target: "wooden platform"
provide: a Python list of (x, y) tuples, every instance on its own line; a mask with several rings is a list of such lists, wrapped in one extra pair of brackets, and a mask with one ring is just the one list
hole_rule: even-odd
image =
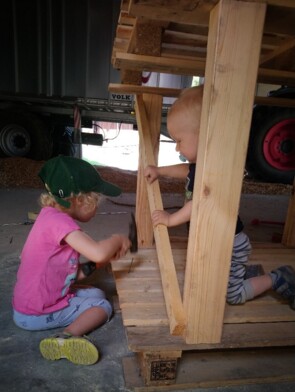
[[(278, 350), (292, 345), (291, 354), (292, 359), (282, 375), (280, 363), (274, 358), (273, 368), (278, 367), (278, 371), (261, 373), (261, 383), (276, 379), (281, 381), (295, 379), (295, 358), (293, 349), (295, 345), (295, 313), (288, 304), (274, 293), (270, 292), (244, 304), (235, 306), (226, 305), (222, 339), (220, 343), (214, 344), (186, 344), (182, 336), (172, 336), (169, 332), (169, 322), (166, 312), (156, 250), (152, 248), (141, 250), (133, 257), (129, 254), (123, 259), (112, 264), (119, 300), (119, 305), (122, 312), (123, 323), (126, 328), (129, 349), (136, 354), (139, 360), (138, 366), (134, 363), (134, 359), (126, 359), (123, 364), (130, 379), (134, 379), (129, 367), (140, 366), (143, 380), (128, 381), (141, 388), (145, 385), (154, 385), (178, 384), (177, 377), (177, 363), (191, 367), (193, 362), (192, 351), (195, 355), (202, 354), (199, 360), (204, 367), (204, 362), (214, 360), (218, 364), (218, 355), (224, 361), (232, 361), (224, 356), (235, 358), (233, 362), (237, 367), (236, 356), (240, 360), (256, 360), (253, 350), (257, 353), (257, 365), (270, 355), (279, 356)], [(279, 244), (262, 243), (254, 244), (250, 262), (254, 264), (261, 263), (266, 273), (279, 266), (288, 264), (295, 267), (295, 249), (288, 249)], [(186, 250), (181, 244), (173, 244), (172, 249), (179, 283), (182, 290), (184, 277)], [(240, 377), (240, 383), (257, 381), (257, 377), (248, 369), (247, 378)], [(203, 385), (201, 381), (210, 386), (213, 381), (203, 379), (195, 375), (196, 369), (193, 373), (195, 378), (194, 385)], [(221, 383), (230, 381), (230, 377), (226, 376)], [(178, 361), (180, 357), (184, 357), (184, 352), (187, 359)], [(235, 376), (231, 383), (238, 383)], [(278, 348), (270, 354), (269, 349)], [(200, 376), (203, 372), (200, 367)]]

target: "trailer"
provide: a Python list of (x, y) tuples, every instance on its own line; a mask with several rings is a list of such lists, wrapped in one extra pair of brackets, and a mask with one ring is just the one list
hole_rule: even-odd
[[(0, 47), (2, 60), (0, 66), (0, 156), (11, 156), (26, 157), (38, 160), (45, 160), (60, 153), (73, 155), (73, 129), (78, 128), (92, 128), (93, 121), (102, 121), (134, 123), (132, 98), (118, 94), (109, 94), (108, 84), (119, 80), (119, 72), (112, 67), (110, 61), (114, 35), (120, 7), (120, 0), (44, 0), (5, 0), (1, 3), (0, 30)], [(101, 135), (85, 133), (82, 134), (82, 143), (102, 145)]]
[[(134, 17), (128, 13), (128, 2), (122, 1), (122, 14), (120, 0), (3, 0), (0, 19), (0, 47), (2, 59), (0, 66), (0, 157), (14, 156), (45, 160), (60, 153), (70, 155), (75, 153), (73, 142), (100, 145), (104, 142), (100, 134), (85, 132), (76, 136), (75, 129), (92, 128), (94, 120), (133, 124), (136, 129), (136, 119), (134, 115), (134, 95), (118, 91), (108, 92), (108, 84), (121, 82), (126, 84), (162, 87), (176, 86), (180, 89), (188, 87), (193, 75), (204, 77), (208, 23), (205, 19), (196, 27), (193, 19), (183, 23), (175, 19), (168, 26), (160, 14), (152, 17), (157, 19), (146, 30), (144, 19), (136, 26), (141, 38), (137, 42), (134, 32)], [(276, 19), (276, 26), (266, 25), (266, 35), (270, 31), (274, 36), (268, 35), (263, 45), (257, 83), (274, 83), (274, 91), (269, 91), (268, 100), (258, 95), (254, 103), (251, 130), (245, 170), (254, 179), (271, 182), (292, 183), (295, 173), (295, 118), (294, 99), (295, 91), (292, 73), (286, 71), (292, 58), (292, 21), (284, 23), (279, 13), (275, 16), (271, 14), (266, 21)], [(165, 102), (162, 109), (161, 133), (166, 135), (166, 114), (170, 104)], [(275, 61), (272, 53), (283, 44), (284, 53), (278, 53)], [(173, 0), (170, 5), (171, 15), (178, 5)], [(150, 73), (155, 75), (155, 84), (149, 84)], [(276, 66), (279, 70), (275, 76), (269, 71)], [(144, 8), (150, 13), (149, 1)], [(153, 13), (158, 9), (153, 5)]]

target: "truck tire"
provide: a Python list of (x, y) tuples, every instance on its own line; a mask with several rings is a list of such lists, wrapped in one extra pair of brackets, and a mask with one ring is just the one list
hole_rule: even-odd
[(267, 182), (272, 182), (290, 184), (292, 183), (295, 175), (295, 109), (291, 108), (258, 106), (253, 109), (252, 121), (247, 158), (246, 169), (251, 177)]
[(1, 156), (12, 157), (25, 157), (37, 160), (46, 160), (50, 158), (52, 149), (52, 142), (48, 131), (43, 121), (36, 116), (31, 114), (18, 112), (10, 113), (0, 113), (0, 152)]

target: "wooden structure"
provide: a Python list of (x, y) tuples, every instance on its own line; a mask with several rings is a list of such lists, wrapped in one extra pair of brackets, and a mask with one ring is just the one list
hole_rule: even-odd
[[(136, 94), (136, 115), (140, 136), (140, 160), (138, 174), (136, 219), (141, 250), (132, 260), (132, 274), (130, 270), (131, 257), (114, 264), (114, 273), (130, 349), (139, 353), (143, 377), (147, 384), (170, 383), (175, 379), (177, 360), (185, 350), (223, 348), (295, 346), (295, 313), (273, 296), (266, 296), (241, 306), (228, 307), (225, 299), (234, 233), (239, 204), (251, 117), (257, 82), (295, 85), (295, 23), (295, 2), (291, 0), (242, 1), (238, 0), (170, 0), (123, 0), (113, 52), (113, 65), (121, 70), (123, 85), (110, 85), (110, 90)], [(179, 93), (175, 90), (140, 87), (142, 70), (149, 71), (205, 76), (205, 81), (192, 216), (188, 243), (185, 247), (170, 243), (167, 229), (159, 224), (153, 231), (149, 212), (163, 207), (158, 183), (147, 186), (142, 171), (147, 164), (157, 164), (157, 158), (163, 96), (175, 96)], [(267, 271), (278, 265), (287, 264), (295, 265), (295, 250), (280, 246), (275, 249), (266, 244), (261, 244), (253, 250), (252, 260), (259, 260)], [(287, 232), (283, 235), (285, 243), (294, 248), (294, 197), (290, 203)], [(153, 249), (153, 236), (157, 245)]]

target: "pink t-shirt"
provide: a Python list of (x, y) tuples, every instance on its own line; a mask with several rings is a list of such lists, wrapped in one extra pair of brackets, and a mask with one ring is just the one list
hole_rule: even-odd
[(70, 247), (63, 239), (70, 233), (76, 230), (80, 230), (79, 226), (69, 215), (51, 207), (43, 207), (30, 232), (21, 255), (21, 261), (14, 290), (13, 301), (13, 309), (24, 314), (35, 315), (47, 314), (61, 309), (67, 306), (69, 299), (74, 296), (69, 290), (71, 284), (75, 281), (77, 273), (79, 260), (79, 253)]

